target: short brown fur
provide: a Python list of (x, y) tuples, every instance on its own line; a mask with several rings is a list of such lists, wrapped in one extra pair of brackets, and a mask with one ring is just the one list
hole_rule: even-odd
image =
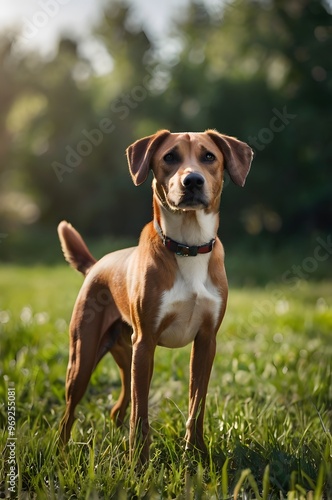
[[(58, 229), (62, 248), (66, 259), (72, 266), (84, 274), (85, 279), (75, 304), (70, 325), (70, 348), (66, 382), (66, 409), (60, 425), (61, 443), (67, 443), (74, 420), (74, 411), (85, 392), (93, 370), (108, 351), (112, 354), (119, 367), (122, 384), (121, 394), (111, 413), (111, 417), (119, 426), (123, 422), (128, 404), (132, 402), (130, 422), (130, 452), (140, 445), (141, 462), (148, 460), (149, 449), (148, 394), (153, 371), (154, 352), (157, 345), (177, 347), (193, 341), (190, 365), (189, 413), (185, 437), (186, 447), (194, 447), (204, 452), (203, 423), (206, 394), (216, 348), (216, 336), (226, 309), (228, 288), (224, 264), (224, 251), (217, 234), (219, 222), (219, 206), (225, 168), (236, 184), (243, 186), (251, 165), (252, 151), (247, 144), (212, 130), (201, 133), (172, 134), (165, 129), (153, 135), (137, 141), (127, 149), (128, 163), (133, 182), (138, 185), (145, 181), (151, 169), (154, 175), (153, 190), (154, 220), (143, 228), (138, 246), (108, 254), (97, 262), (91, 254), (77, 231), (65, 221), (61, 222)], [(175, 254), (163, 245), (164, 235), (186, 246), (206, 246), (209, 240), (216, 241), (211, 252), (194, 257)]]

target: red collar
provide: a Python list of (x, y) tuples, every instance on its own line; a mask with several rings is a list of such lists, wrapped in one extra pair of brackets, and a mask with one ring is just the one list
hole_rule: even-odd
[(154, 220), (154, 226), (162, 240), (163, 245), (169, 250), (175, 253), (176, 255), (186, 257), (194, 257), (199, 254), (203, 254), (210, 253), (214, 246), (216, 239), (212, 239), (209, 243), (197, 246), (190, 246), (179, 243), (165, 235), (164, 235), (162, 230), (160, 226), (156, 220)]

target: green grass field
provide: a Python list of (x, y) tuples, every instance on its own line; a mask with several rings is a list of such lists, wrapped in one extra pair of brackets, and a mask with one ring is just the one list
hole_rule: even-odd
[[(332, 348), (332, 282), (298, 282), (297, 286), (271, 284), (263, 288), (231, 289), (226, 317), (218, 337), (218, 349), (210, 383), (206, 410), (205, 433), (210, 455), (205, 460), (183, 454), (183, 444), (188, 398), (188, 370), (190, 347), (176, 350), (158, 348), (150, 396), (150, 413), (153, 438), (150, 463), (140, 474), (128, 458), (128, 429), (118, 430), (110, 423), (109, 412), (120, 390), (117, 368), (110, 356), (104, 359), (94, 374), (85, 397), (79, 406), (73, 436), (66, 453), (56, 453), (57, 428), (64, 406), (64, 385), (68, 351), (68, 324), (73, 304), (82, 281), (81, 276), (66, 267), (7, 267), (0, 268), (0, 396), (1, 434), (0, 499), (11, 493), (5, 487), (13, 485), (12, 498), (61, 499), (137, 498), (222, 499), (230, 498), (247, 499), (332, 499), (332, 399), (331, 370)], [(9, 414), (15, 403), (16, 413), (14, 423)], [(18, 471), (12, 468), (16, 461)]]

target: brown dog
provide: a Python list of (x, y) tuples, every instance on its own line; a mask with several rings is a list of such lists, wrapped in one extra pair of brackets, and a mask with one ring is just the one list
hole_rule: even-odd
[(127, 149), (129, 168), (134, 184), (139, 185), (146, 180), (151, 169), (154, 175), (153, 189), (154, 218), (143, 230), (137, 247), (117, 251), (107, 255), (96, 263), (80, 236), (70, 224), (61, 221), (58, 230), (65, 258), (71, 265), (85, 275), (85, 280), (77, 298), (70, 325), (70, 352), (66, 384), (66, 410), (61, 423), (61, 439), (64, 444), (68, 441), (74, 418), (74, 410), (84, 394), (94, 368), (109, 350), (119, 366), (122, 383), (121, 394), (111, 413), (111, 418), (121, 425), (130, 400), (132, 404), (130, 422), (130, 448), (132, 453), (137, 444), (141, 445), (140, 458), (145, 461), (149, 454), (148, 396), (154, 361), (154, 352), (157, 345), (175, 348), (193, 343), (190, 365), (189, 414), (186, 426), (185, 445), (206, 451), (203, 436), (203, 421), (207, 388), (216, 349), (216, 336), (225, 312), (228, 289), (224, 265), (224, 251), (217, 234), (219, 219), (219, 207), (225, 168), (236, 185), (243, 186), (252, 161), (252, 150), (248, 145), (236, 139), (211, 130), (201, 133), (174, 133), (164, 130), (137, 141)]

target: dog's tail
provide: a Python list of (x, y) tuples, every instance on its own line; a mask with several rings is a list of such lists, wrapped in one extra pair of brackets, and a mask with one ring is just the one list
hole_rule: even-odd
[(72, 225), (65, 221), (62, 221), (58, 227), (58, 233), (63, 253), (66, 260), (73, 268), (81, 272), (85, 277), (92, 266), (96, 263), (96, 259), (91, 254), (79, 233), (74, 229)]

